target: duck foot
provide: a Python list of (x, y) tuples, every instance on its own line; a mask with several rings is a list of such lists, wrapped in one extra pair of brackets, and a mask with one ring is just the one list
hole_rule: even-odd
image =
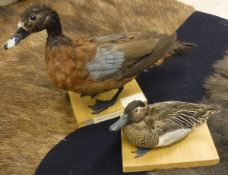
[(96, 103), (93, 105), (89, 105), (89, 107), (93, 110), (92, 114), (97, 114), (103, 111), (114, 104), (115, 104), (116, 100), (117, 102), (118, 97), (123, 90), (123, 87), (122, 87), (118, 89), (117, 93), (113, 96), (111, 100), (102, 100), (96, 99)]
[(131, 152), (136, 154), (135, 158), (141, 157), (146, 154), (146, 153), (150, 151), (150, 149), (148, 148), (139, 148), (136, 150)]

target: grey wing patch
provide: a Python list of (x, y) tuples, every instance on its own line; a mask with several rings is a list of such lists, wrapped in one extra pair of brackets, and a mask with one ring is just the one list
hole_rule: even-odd
[(108, 46), (104, 47), (98, 47), (96, 51), (96, 54), (92, 60), (92, 61), (87, 64), (87, 69), (91, 78), (95, 80), (101, 81), (110, 77), (114, 75), (119, 73), (121, 70), (122, 64), (124, 61), (124, 55), (123, 51), (119, 50), (112, 50), (112, 46)]
[(169, 132), (168, 132), (164, 134), (159, 137), (159, 142), (157, 146), (155, 147), (159, 147), (168, 146), (181, 140), (187, 136), (192, 130), (189, 128), (187, 129), (180, 129)]

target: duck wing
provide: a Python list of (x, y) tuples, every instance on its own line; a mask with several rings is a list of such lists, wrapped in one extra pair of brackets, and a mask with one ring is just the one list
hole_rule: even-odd
[(152, 66), (166, 55), (167, 52), (175, 45), (176, 39), (176, 34), (170, 35), (163, 34), (159, 34), (155, 32), (135, 32), (131, 33), (122, 33), (111, 35), (92, 38), (97, 45), (96, 54), (86, 66), (90, 78), (97, 81), (101, 81), (109, 78), (118, 79), (129, 78), (135, 76), (144, 70)]
[(184, 129), (196, 127), (206, 122), (210, 116), (211, 117), (214, 114), (220, 111), (220, 108), (217, 106), (201, 104), (174, 101), (170, 101), (168, 102), (164, 102), (156, 103), (150, 106), (150, 114), (148, 118), (146, 118), (146, 122), (150, 125), (153, 125), (154, 130), (158, 131), (160, 134), (180, 129)]

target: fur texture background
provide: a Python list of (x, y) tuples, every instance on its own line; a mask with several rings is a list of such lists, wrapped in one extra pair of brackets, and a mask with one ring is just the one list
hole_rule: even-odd
[(212, 136), (220, 158), (220, 163), (215, 166), (205, 167), (202, 168), (184, 169), (162, 170), (153, 172), (154, 173), (148, 173), (148, 175), (168, 175), (173, 174), (184, 175), (188, 174), (189, 175), (223, 175), (228, 174), (228, 116), (228, 70), (228, 52), (226, 52), (224, 58), (216, 62), (213, 66), (214, 71), (212, 75), (208, 77), (204, 85), (205, 89), (205, 96), (203, 100), (204, 103), (213, 103), (220, 104), (223, 108), (222, 112), (216, 117), (211, 118), (208, 123)]
[(19, 0), (1, 0), (0, 2), (0, 6), (5, 6), (18, 1)]
[[(76, 124), (69, 101), (65, 98), (66, 92), (58, 89), (52, 85), (48, 79), (46, 69), (44, 58), (44, 49), (46, 38), (46, 31), (31, 36), (16, 47), (7, 51), (0, 48), (0, 148), (0, 175), (29, 175), (33, 174), (40, 161), (53, 146), (61, 139), (76, 129)], [(163, 32), (170, 33), (177, 29), (194, 10), (187, 6), (173, 0), (114, 0), (95, 0), (91, 1), (87, 0), (41, 0), (39, 2), (48, 4), (59, 12), (65, 34), (71, 37), (81, 33), (96, 34), (103, 34), (122, 31), (157, 30)], [(1, 45), (8, 40), (15, 31), (20, 14), (26, 8), (36, 1), (31, 0), (22, 1), (0, 9), (0, 41)]]
[(187, 169), (183, 169), (161, 170), (149, 173), (147, 175), (172, 175), (176, 174), (181, 175), (216, 175), (224, 175), (228, 174), (228, 116), (228, 60), (228, 52), (226, 52), (225, 56), (215, 63), (213, 66), (214, 71), (212, 75), (208, 77), (204, 84), (205, 92), (205, 96), (203, 100), (204, 103), (213, 103), (220, 104), (223, 108), (222, 112), (215, 117), (211, 118), (208, 123), (212, 136), (220, 158), (220, 163), (215, 166)]

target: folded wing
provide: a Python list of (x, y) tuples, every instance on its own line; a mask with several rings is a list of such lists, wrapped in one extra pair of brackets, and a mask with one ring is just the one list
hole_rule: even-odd
[(157, 34), (156, 32), (137, 32), (133, 33), (127, 33), (129, 34), (122, 33), (118, 34), (99, 37), (94, 38), (94, 42), (97, 42), (97, 48), (96, 53), (94, 57), (91, 62), (87, 63), (87, 69), (91, 78), (97, 81), (100, 81), (111, 78), (118, 79), (127, 78), (135, 76), (144, 70), (152, 66), (160, 59), (164, 58), (165, 55), (170, 49), (176, 41), (176, 35)]

